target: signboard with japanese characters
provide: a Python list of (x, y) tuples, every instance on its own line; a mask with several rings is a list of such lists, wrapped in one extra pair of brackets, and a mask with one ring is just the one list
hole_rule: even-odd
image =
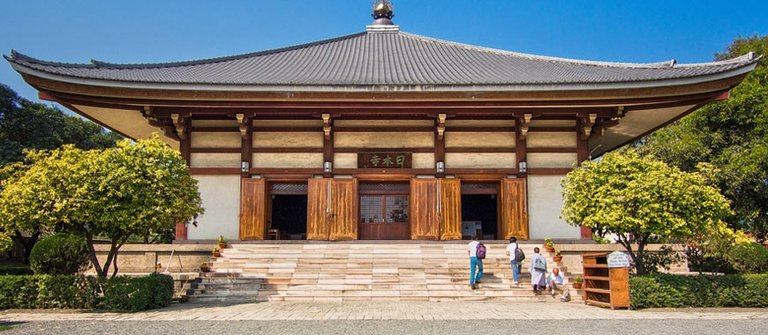
[(410, 153), (396, 152), (373, 152), (369, 153), (358, 153), (358, 168), (381, 168), (390, 169), (411, 168), (412, 154)]

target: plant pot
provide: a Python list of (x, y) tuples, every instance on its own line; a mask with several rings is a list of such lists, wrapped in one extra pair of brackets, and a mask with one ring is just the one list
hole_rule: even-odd
[(218, 246), (221, 250), (222, 249), (226, 248), (227, 244), (225, 243), (219, 243)]
[(218, 251), (214, 252), (212, 252), (212, 256), (215, 257), (220, 257), (220, 252)]
[(544, 248), (548, 251), (546, 252), (553, 253), (555, 252), (555, 248), (554, 247), (550, 247), (544, 246)]
[(582, 285), (582, 283), (578, 282), (580, 283), (573, 283), (573, 288), (576, 289), (580, 289)]
[(554, 256), (553, 259), (556, 262), (561, 262), (562, 258), (562, 256)]

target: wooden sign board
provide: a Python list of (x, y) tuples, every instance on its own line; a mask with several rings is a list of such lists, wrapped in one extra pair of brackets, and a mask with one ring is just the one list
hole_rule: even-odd
[(370, 153), (358, 153), (358, 168), (385, 168), (390, 169), (411, 168), (412, 164), (412, 153), (394, 152), (372, 152)]

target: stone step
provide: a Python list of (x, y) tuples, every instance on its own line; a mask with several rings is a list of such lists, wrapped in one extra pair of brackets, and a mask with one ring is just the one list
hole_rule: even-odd
[[(211, 272), (202, 274), (202, 279), (191, 287), (192, 301), (236, 302), (278, 300), (289, 301), (444, 301), (484, 300), (537, 301), (543, 298), (530, 291), (530, 275), (524, 267), (520, 287), (512, 287), (512, 276), (508, 259), (502, 246), (496, 244), (489, 246), (488, 258), (484, 260), (485, 276), (479, 290), (471, 290), (468, 286), (468, 262), (465, 243), (377, 243), (235, 244), (223, 250), (221, 257), (211, 259)], [(570, 289), (573, 301), (583, 301), (576, 290)], [(528, 255), (532, 254), (534, 245), (521, 245)], [(550, 263), (555, 265), (549, 254), (544, 254)], [(561, 267), (567, 277), (567, 268)]]

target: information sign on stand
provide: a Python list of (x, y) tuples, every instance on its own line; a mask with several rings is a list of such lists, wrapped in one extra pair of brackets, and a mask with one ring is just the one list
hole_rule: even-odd
[(615, 251), (607, 255), (607, 264), (608, 268), (627, 268), (630, 266), (630, 262), (629, 255), (623, 252)]

